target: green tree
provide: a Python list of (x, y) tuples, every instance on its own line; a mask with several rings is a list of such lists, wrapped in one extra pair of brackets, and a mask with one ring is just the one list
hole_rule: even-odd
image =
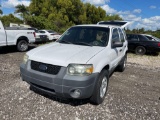
[(106, 11), (101, 8), (102, 7), (97, 7), (89, 3), (85, 3), (85, 4), (80, 0), (31, 0), (31, 3), (28, 8), (30, 15), (26, 15), (25, 17), (26, 23), (32, 25), (33, 27), (37, 27), (41, 29), (52, 29), (57, 31), (58, 32), (63, 32), (69, 27), (73, 25), (82, 24), (95, 24), (100, 21), (107, 20), (123, 20), (118, 15), (114, 15), (110, 16), (106, 15)]
[(22, 24), (23, 22), (23, 21), (16, 17), (12, 14), (8, 14), (10, 15), (5, 15), (1, 17), (0, 18), (0, 19), (5, 27), (7, 27), (11, 24), (9, 23), (13, 23)]
[(123, 20), (119, 15), (115, 14), (113, 15), (106, 15), (105, 19), (103, 20), (107, 21), (118, 20)]
[(18, 13), (22, 15), (20, 16), (24, 19), (23, 20), (25, 24), (25, 16), (28, 15), (29, 11), (28, 13), (28, 8), (24, 5), (22, 4), (20, 4), (15, 7), (16, 8), (15, 13)]
[[(0, 8), (0, 13), (2, 16), (3, 12)], [(1, 9), (1, 4), (0, 7)]]

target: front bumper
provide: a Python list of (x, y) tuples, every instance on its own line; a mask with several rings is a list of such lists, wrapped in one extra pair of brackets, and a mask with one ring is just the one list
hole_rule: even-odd
[(160, 52), (160, 47), (156, 46), (153, 46), (146, 48), (147, 52)]
[(92, 96), (96, 81), (98, 79), (99, 73), (94, 73), (88, 76), (75, 76), (67, 75), (66, 72), (66, 67), (62, 67), (57, 75), (53, 75), (40, 72), (33, 70), (30, 67), (30, 61), (27, 61), (29, 62), (25, 65), (26, 64), (21, 64), (20, 66), (20, 70), (22, 79), (28, 83), (32, 86), (36, 87), (36, 88), (48, 93), (58, 96), (64, 97), (67, 98), (74, 98), (71, 94), (73, 93), (71, 92), (78, 89), (80, 92), (80, 96), (76, 99), (81, 99), (88, 98)]
[(156, 52), (160, 52), (160, 47), (156, 48), (153, 50)]

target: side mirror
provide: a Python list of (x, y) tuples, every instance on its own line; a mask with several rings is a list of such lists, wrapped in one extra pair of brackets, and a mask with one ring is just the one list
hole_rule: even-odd
[(123, 43), (121, 42), (113, 42), (112, 45), (113, 48), (120, 47), (124, 46), (123, 45)]

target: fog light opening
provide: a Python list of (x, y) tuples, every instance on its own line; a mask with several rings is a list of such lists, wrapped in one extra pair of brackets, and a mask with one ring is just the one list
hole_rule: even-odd
[(81, 91), (78, 89), (74, 89), (73, 91), (72, 89), (70, 93), (71, 97), (75, 98), (79, 98), (81, 94)]

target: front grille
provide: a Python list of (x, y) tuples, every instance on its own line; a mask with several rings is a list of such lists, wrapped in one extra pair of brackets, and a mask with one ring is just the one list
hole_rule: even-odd
[(47, 64), (39, 62), (33, 61), (31, 61), (31, 69), (33, 69), (33, 70), (45, 73), (55, 75), (59, 73), (57, 72), (59, 72), (61, 67), (59, 66)]

